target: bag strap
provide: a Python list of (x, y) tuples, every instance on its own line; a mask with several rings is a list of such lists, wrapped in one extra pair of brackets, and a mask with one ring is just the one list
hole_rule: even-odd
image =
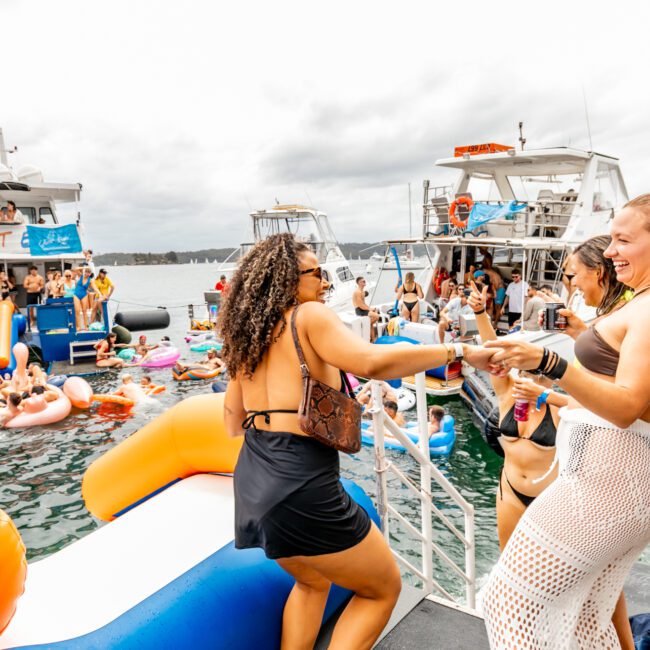
[(304, 380), (311, 376), (310, 375), (299, 339), (296, 324), (296, 318), (300, 305), (297, 305), (294, 309), (291, 318), (291, 330), (295, 347), (299, 358), (301, 374)]
[[(306, 379), (310, 378), (310, 374), (299, 339), (296, 322), (296, 316), (300, 305), (295, 307), (291, 317), (291, 330), (295, 346), (299, 359), (302, 378)], [(339, 370), (342, 381), (343, 388), (342, 392), (351, 398), (355, 399), (354, 393), (347, 375), (343, 370)]]

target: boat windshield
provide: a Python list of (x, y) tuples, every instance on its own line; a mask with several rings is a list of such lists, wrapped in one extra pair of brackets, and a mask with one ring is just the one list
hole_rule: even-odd
[(337, 243), (325, 215), (317, 215), (306, 212), (283, 212), (278, 214), (268, 213), (253, 214), (255, 241), (259, 241), (271, 235), (290, 231), (298, 240), (310, 245), (321, 262), (327, 261), (329, 252), (333, 251), (338, 254)]
[(532, 202), (552, 199), (561, 200), (575, 200), (582, 184), (582, 176), (578, 174), (568, 174), (564, 175), (534, 176), (508, 176), (507, 178), (516, 201), (523, 201)]

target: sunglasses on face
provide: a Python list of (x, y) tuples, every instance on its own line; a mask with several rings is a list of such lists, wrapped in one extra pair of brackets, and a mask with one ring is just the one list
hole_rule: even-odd
[(320, 267), (315, 267), (309, 269), (303, 270), (299, 272), (299, 275), (312, 275), (318, 279), (322, 279), (322, 268)]
[(571, 282), (576, 275), (576, 274), (567, 273), (563, 273), (563, 277), (566, 278), (569, 283)]

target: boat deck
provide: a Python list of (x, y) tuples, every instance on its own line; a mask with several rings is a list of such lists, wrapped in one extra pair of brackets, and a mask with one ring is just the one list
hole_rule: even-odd
[(68, 360), (64, 361), (58, 361), (52, 362), (49, 372), (50, 375), (61, 375), (87, 377), (101, 375), (107, 373), (111, 368), (98, 368), (95, 363), (94, 359), (87, 361), (78, 361), (71, 365)]
[[(432, 596), (425, 596), (423, 591), (403, 584), (402, 592), (388, 624), (374, 647), (378, 650), (428, 650), (442, 648), (446, 650), (490, 650), (483, 618), (461, 606), (456, 606)], [(637, 563), (633, 568), (625, 585), (625, 592), (629, 616), (650, 612), (650, 565)], [(338, 611), (322, 629), (314, 650), (325, 650), (329, 643), (333, 629), (340, 614)]]
[[(464, 380), (462, 376), (456, 379), (452, 379), (447, 381), (428, 376), (425, 377), (426, 389), (426, 394), (433, 396), (446, 396), (459, 394), (462, 388)], [(402, 378), (403, 385), (411, 390), (415, 390), (415, 378), (413, 375)]]

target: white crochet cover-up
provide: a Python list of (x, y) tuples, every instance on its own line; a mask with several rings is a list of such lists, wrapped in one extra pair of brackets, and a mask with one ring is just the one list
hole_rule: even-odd
[(559, 476), (528, 508), (513, 533), (491, 574), (483, 595), (483, 610), (491, 648), (501, 650), (559, 650), (621, 648), (610, 619), (630, 568), (650, 541), (650, 424), (638, 420), (625, 431), (585, 409), (562, 408), (557, 437)]

